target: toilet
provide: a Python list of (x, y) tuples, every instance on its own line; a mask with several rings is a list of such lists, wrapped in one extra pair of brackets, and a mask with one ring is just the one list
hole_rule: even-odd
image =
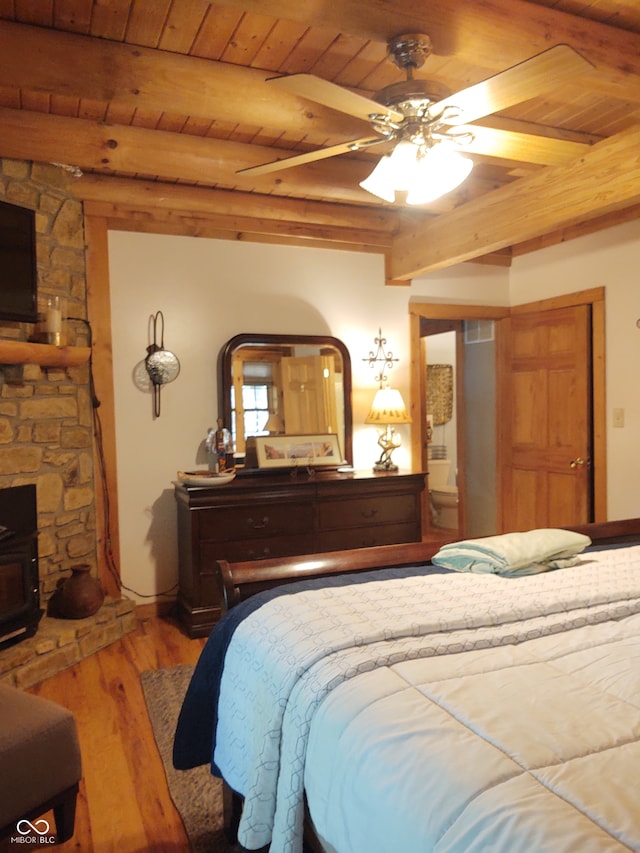
[(458, 529), (458, 491), (457, 486), (448, 485), (449, 473), (451, 464), (449, 459), (429, 459), (428, 464), (428, 482), (432, 519), (433, 525), (440, 528)]

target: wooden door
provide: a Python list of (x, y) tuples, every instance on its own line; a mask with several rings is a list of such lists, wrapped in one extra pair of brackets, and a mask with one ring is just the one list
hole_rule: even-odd
[(591, 308), (585, 304), (531, 313), (514, 313), (506, 322), (509, 328), (504, 386), (503, 455), (503, 510), (504, 530), (516, 530), (586, 523), (592, 519), (591, 331)]

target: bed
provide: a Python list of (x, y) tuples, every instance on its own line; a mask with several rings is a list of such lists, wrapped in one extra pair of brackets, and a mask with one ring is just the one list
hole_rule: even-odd
[(180, 769), (208, 763), (225, 784), (225, 820), (244, 848), (299, 853), (305, 844), (328, 853), (426, 853), (602, 851), (640, 850), (640, 551), (640, 518), (564, 531), (575, 538), (568, 552), (552, 547), (538, 563), (526, 550), (521, 565), (506, 548), (507, 566), (487, 569), (474, 552), (473, 570), (451, 570), (448, 562), (467, 558), (461, 543), (418, 543), (247, 563), (220, 563), (220, 577), (229, 611), (211, 633), (197, 666), (180, 715), (174, 743), (174, 764)]

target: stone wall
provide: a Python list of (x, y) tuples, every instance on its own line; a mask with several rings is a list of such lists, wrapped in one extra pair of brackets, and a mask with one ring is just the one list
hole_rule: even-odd
[[(68, 576), (70, 567), (77, 562), (89, 563), (97, 577), (97, 562), (93, 450), (93, 417), (89, 381), (89, 364), (72, 368), (47, 368), (34, 365), (0, 367), (0, 488), (31, 483), (37, 488), (41, 601), (46, 605), (60, 578)], [(86, 312), (85, 252), (82, 205), (69, 190), (74, 177), (62, 167), (0, 158), (0, 199), (36, 210), (38, 286), (39, 305), (50, 295), (58, 294), (66, 300), (66, 316), (79, 319), (67, 320), (65, 326), (68, 345), (87, 346), (89, 341)], [(38, 325), (0, 320), (0, 338), (18, 340), (37, 340), (41, 330)]]
[(0, 650), (0, 683), (26, 689), (79, 662), (134, 630), (136, 626), (135, 602), (125, 598), (115, 599), (107, 598), (97, 614), (87, 618), (62, 620), (45, 615), (35, 636)]

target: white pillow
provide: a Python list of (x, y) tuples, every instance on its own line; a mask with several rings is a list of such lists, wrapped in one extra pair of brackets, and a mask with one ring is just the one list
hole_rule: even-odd
[(511, 576), (527, 575), (575, 564), (579, 561), (578, 555), (592, 542), (587, 535), (561, 529), (537, 529), (531, 531), (511, 533), (462, 541), (443, 546), (431, 560), (435, 565), (462, 572), (489, 573)]

